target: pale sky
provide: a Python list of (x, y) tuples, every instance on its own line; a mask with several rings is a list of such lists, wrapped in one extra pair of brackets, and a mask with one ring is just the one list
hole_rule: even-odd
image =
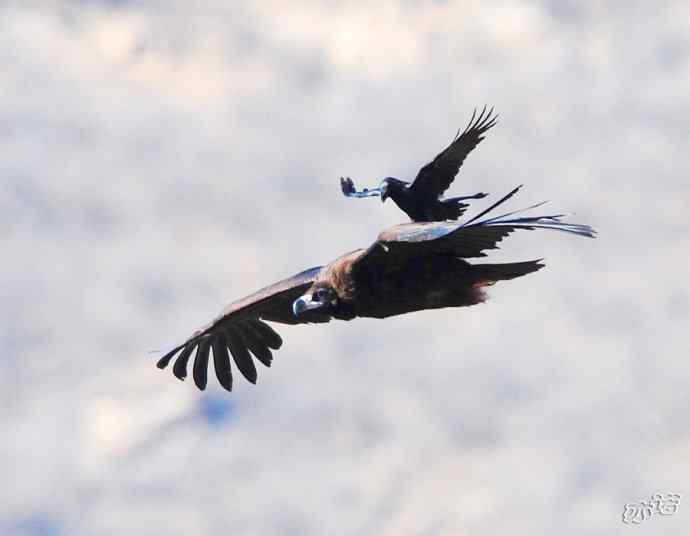
[[(465, 1), (461, 2), (208, 2), (111, 0), (96, 2), (5, 2), (0, 9), (0, 233), (4, 285), (0, 291), (0, 419), (5, 439), (0, 444), (0, 533), (14, 536), (133, 535), (538, 535), (689, 534), (690, 503), (672, 517), (654, 516), (635, 528), (621, 523), (624, 504), (648, 499), (656, 492), (690, 494), (690, 336), (690, 223), (690, 51), (688, 2)], [(501, 120), (466, 161), (448, 194), (492, 192), (479, 209), (523, 182), (526, 186), (509, 207), (526, 206), (542, 200), (600, 231), (597, 241), (548, 232), (514, 234), (489, 258), (494, 261), (546, 258), (546, 270), (492, 287), (486, 305), (424, 312), (379, 321), (366, 319), (315, 326), (276, 326), (285, 341), (270, 370), (260, 366), (256, 387), (239, 379), (230, 395), (212, 378), (205, 393), (154, 366), (157, 358), (232, 301), (285, 277), (372, 242), (380, 230), (407, 219), (393, 204), (343, 198), (337, 177), (350, 175), (359, 186), (374, 186), (386, 175), (410, 180), (484, 103), (495, 106)]]

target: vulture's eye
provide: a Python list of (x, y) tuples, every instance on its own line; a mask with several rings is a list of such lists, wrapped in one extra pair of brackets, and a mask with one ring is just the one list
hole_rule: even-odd
[(328, 298), (329, 294), (329, 290), (324, 288), (320, 288), (315, 291), (314, 292), (313, 297), (318, 301), (324, 301)]

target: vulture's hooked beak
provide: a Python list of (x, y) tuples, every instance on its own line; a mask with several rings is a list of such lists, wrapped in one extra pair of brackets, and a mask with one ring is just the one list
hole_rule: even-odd
[(312, 310), (320, 308), (323, 304), (320, 302), (312, 300), (312, 296), (308, 294), (305, 294), (293, 302), (292, 308), (295, 316), (299, 316), (306, 311)]

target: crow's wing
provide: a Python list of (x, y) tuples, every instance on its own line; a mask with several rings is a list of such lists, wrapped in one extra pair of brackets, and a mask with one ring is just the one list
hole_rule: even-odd
[(163, 370), (174, 358), (173, 374), (182, 381), (187, 375), (187, 368), (194, 349), (193, 379), (198, 388), (202, 390), (206, 388), (209, 359), (212, 351), (215, 371), (220, 384), (228, 391), (232, 390), (231, 356), (242, 375), (252, 383), (256, 382), (257, 375), (252, 355), (266, 366), (270, 366), (272, 359), (271, 349), (278, 350), (282, 344), (282, 339), (265, 321), (272, 321), (288, 324), (319, 322), (327, 322), (330, 317), (309, 312), (297, 317), (293, 314), (292, 303), (310, 287), (323, 267), (315, 267), (267, 287), (251, 295), (232, 303), (214, 320), (193, 334), (189, 339), (166, 354), (158, 361), (157, 366)]
[(487, 112), (485, 107), (477, 117), (476, 109), (463, 133), (459, 132), (449, 146), (444, 150), (431, 162), (421, 168), (411, 186), (411, 190), (420, 195), (438, 197), (450, 186), (466, 157), (477, 145), (484, 138), (483, 134), (496, 124), (497, 116), (493, 115), (493, 108)]
[(379, 234), (378, 239), (358, 258), (353, 267), (355, 277), (377, 277), (402, 269), (411, 258), (435, 255), (448, 255), (460, 258), (484, 257), (486, 250), (497, 249), (497, 244), (504, 238), (516, 230), (551, 229), (583, 236), (594, 237), (596, 233), (590, 226), (586, 225), (562, 222), (562, 214), (544, 216), (511, 218), (518, 211), (477, 221), (481, 217), (514, 195), (520, 188), (519, 186), (489, 208), (466, 222), (424, 222), (400, 224), (385, 230)]

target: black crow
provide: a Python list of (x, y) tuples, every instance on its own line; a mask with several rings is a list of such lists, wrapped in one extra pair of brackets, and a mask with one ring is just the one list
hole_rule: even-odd
[(346, 197), (367, 197), (380, 196), (382, 203), (389, 197), (415, 222), (455, 220), (464, 213), (469, 205), (462, 202), (469, 199), (479, 199), (486, 197), (486, 193), (444, 199), (440, 197), (453, 181), (467, 155), (484, 139), (484, 133), (496, 124), (497, 116), (493, 115), (493, 108), (487, 111), (485, 106), (478, 116), (474, 111), (465, 130), (457, 133), (451, 144), (438, 155), (433, 161), (421, 168), (412, 184), (392, 177), (385, 177), (379, 187), (374, 189), (364, 189), (358, 193), (351, 178), (341, 178), (341, 189)]

